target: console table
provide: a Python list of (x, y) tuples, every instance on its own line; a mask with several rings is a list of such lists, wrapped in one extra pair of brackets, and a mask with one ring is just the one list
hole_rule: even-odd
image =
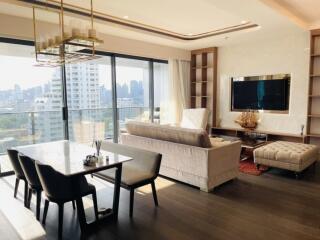
[[(253, 157), (253, 151), (257, 148), (274, 141), (283, 141), (296, 142), (305, 143), (306, 139), (304, 135), (292, 134), (288, 134), (276, 132), (266, 131), (254, 130), (250, 130), (238, 128), (233, 128), (213, 127), (211, 130), (211, 135), (220, 137), (225, 138), (226, 136), (230, 138), (237, 138), (242, 141), (241, 161), (249, 159)], [(248, 135), (254, 135), (254, 139), (250, 139)]]
[(256, 134), (258, 139), (259, 139), (259, 135), (264, 137), (266, 141), (283, 141), (296, 142), (305, 143), (306, 141), (306, 136), (304, 135), (285, 133), (274, 132), (270, 131), (254, 130), (250, 130), (239, 128), (230, 128), (218, 127), (214, 127), (212, 128), (211, 129), (211, 134), (214, 135), (223, 135), (228, 136), (237, 137), (241, 139), (248, 133), (252, 134)]

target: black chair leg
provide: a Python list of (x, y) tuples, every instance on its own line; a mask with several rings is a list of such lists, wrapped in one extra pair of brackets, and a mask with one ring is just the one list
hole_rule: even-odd
[(72, 201), (72, 206), (74, 211), (76, 209), (75, 202), (76, 201)]
[(64, 208), (64, 204), (60, 204), (58, 205), (59, 207), (59, 216), (58, 231), (58, 238), (59, 240), (62, 239), (63, 225), (63, 220)]
[(130, 189), (130, 207), (129, 214), (130, 218), (133, 217), (133, 213), (134, 199), (134, 189)]
[(98, 212), (97, 197), (96, 192), (95, 190), (92, 194), (93, 199), (94, 211), (96, 220), (98, 220)]
[(151, 183), (153, 196), (155, 205), (158, 206), (158, 201), (157, 194), (155, 186), (155, 182), (154, 181)]
[(80, 198), (76, 199), (76, 201), (77, 211), (79, 223), (81, 231), (82, 232), (84, 232), (86, 229), (86, 225), (87, 225), (85, 213), (83, 203), (82, 198)]
[(24, 204), (26, 208), (28, 204), (28, 202), (27, 204), (28, 198), (28, 183), (25, 179), (24, 195)]
[(18, 191), (18, 190), (20, 179), (16, 178), (14, 192), (14, 197), (15, 199)]
[(27, 208), (30, 208), (32, 196), (33, 191), (30, 187), (28, 193)]
[(40, 214), (41, 198), (41, 190), (37, 190), (36, 195), (37, 199), (36, 200), (36, 218), (39, 222), (40, 218)]
[(49, 205), (49, 202), (46, 198), (45, 202), (43, 216), (42, 222), (45, 226), (47, 214)]

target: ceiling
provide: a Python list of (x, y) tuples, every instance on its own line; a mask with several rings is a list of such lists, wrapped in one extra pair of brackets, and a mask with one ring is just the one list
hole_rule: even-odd
[(270, 6), (277, 11), (285, 15), (290, 18), (297, 23), (297, 24), (307, 28), (312, 29), (320, 28), (320, 16), (319, 12), (320, 8), (320, 0), (263, 0), (264, 3)]
[[(255, 41), (280, 35), (284, 35), (300, 31), (305, 31), (308, 27), (306, 22), (313, 23), (317, 22), (318, 17), (315, 10), (311, 7), (298, 8), (298, 5), (304, 5), (300, 2), (318, 2), (320, 5), (320, 0), (215, 0), (142, 0), (93, 0), (95, 13), (114, 18), (127, 23), (137, 24), (152, 29), (159, 29), (164, 32), (173, 33), (178, 35), (192, 38), (196, 36), (240, 25), (256, 24), (260, 26), (192, 40), (184, 40), (155, 32), (149, 32), (142, 29), (132, 28), (125, 25), (98, 20), (96, 22), (96, 26), (99, 32), (127, 38), (150, 42), (189, 50), (193, 49), (216, 46), (223, 46), (248, 41)], [(17, 0), (3, 0), (0, 3), (0, 13), (28, 18), (32, 18), (31, 5)], [(90, 0), (64, 0), (66, 4), (70, 4), (87, 9), (89, 9)], [(74, 16), (70, 15), (65, 22), (68, 24), (74, 22)], [(49, 17), (44, 15), (42, 19), (50, 22)], [(294, 9), (289, 11), (284, 11), (285, 8)], [(299, 23), (299, 18), (303, 19), (303, 23)], [(86, 24), (83, 20), (77, 24)], [(296, 8), (301, 10), (297, 11), (292, 11)]]
[[(234, 25), (240, 24), (244, 19), (208, 3), (208, 1), (202, 0), (193, 1), (183, 0), (160, 0), (162, 1), (154, 0), (118, 0), (114, 1), (98, 0), (94, 0), (94, 9), (99, 12), (109, 14), (122, 19), (124, 16), (128, 16), (128, 20), (143, 23), (170, 31), (186, 35), (191, 34), (199, 34), (217, 29), (225, 28)], [(89, 8), (89, 1), (81, 1), (80, 4), (78, 0), (68, 0), (65, 2), (75, 5)]]

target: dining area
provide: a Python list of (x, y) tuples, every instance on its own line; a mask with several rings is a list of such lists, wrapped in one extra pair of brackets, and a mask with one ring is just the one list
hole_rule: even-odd
[[(152, 188), (154, 201), (157, 207), (158, 202), (155, 185), (155, 180), (158, 176), (161, 160), (161, 154), (151, 152), (105, 141), (95, 142), (96, 146), (91, 146), (66, 140), (15, 147), (7, 150), (15, 174), (14, 189), (13, 197), (17, 198), (18, 191), (23, 192), (23, 204), (24, 208), (30, 209), (32, 200), (34, 198), (34, 219), (46, 230), (48, 212), (59, 210), (54, 215), (58, 218), (56, 223), (48, 223), (57, 225), (57, 231), (52, 239), (65, 239), (63, 233), (69, 226), (64, 221), (65, 211), (76, 215), (77, 220), (76, 224), (80, 231), (80, 237), (85, 236), (102, 228), (108, 228), (109, 225), (117, 222), (119, 212), (120, 188), (122, 187), (130, 191), (129, 218), (133, 218), (133, 210), (134, 192), (136, 188), (150, 184)], [(113, 187), (103, 204), (99, 204), (99, 193), (90, 179), (109, 182)], [(92, 208), (88, 209), (84, 206), (84, 196), (87, 202), (91, 201)], [(108, 202), (109, 207), (103, 205)], [(91, 216), (88, 221), (87, 215)], [(149, 165), (149, 169), (144, 168)]]

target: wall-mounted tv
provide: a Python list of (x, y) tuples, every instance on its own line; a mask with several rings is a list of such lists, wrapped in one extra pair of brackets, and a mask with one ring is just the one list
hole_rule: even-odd
[(249, 109), (254, 110), (265, 110), (281, 112), (288, 112), (289, 108), (290, 82), (290, 74), (279, 74), (275, 75), (252, 76), (242, 77), (231, 77), (231, 111), (244, 111)]

